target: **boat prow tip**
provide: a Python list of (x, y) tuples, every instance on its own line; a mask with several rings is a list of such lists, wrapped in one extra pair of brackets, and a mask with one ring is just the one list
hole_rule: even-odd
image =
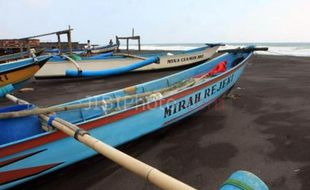
[(257, 47), (254, 45), (250, 45), (252, 46), (249, 46), (241, 48), (230, 49), (220, 50), (216, 51), (219, 53), (251, 53), (257, 51), (268, 51), (269, 48), (267, 47)]
[(217, 46), (224, 46), (227, 44), (221, 43), (205, 43), (205, 45), (209, 46), (211, 48)]

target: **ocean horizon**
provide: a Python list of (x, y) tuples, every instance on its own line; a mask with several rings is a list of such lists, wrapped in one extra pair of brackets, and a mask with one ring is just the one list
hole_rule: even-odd
[[(220, 49), (227, 49), (247, 46), (250, 45), (265, 46), (269, 47), (269, 51), (267, 52), (257, 52), (257, 54), (277, 55), (294, 56), (306, 57), (310, 57), (310, 42), (256, 42), (258, 43), (252, 42), (247, 42), (243, 43), (225, 43), (226, 45), (221, 47)], [(146, 50), (164, 50), (168, 51), (183, 50), (187, 50), (203, 46), (206, 43), (144, 43), (146, 44), (141, 44), (141, 49)], [(130, 49), (138, 49), (138, 48), (137, 44), (132, 43), (134, 44), (130, 44)], [(121, 50), (126, 48), (125, 44), (120, 46)]]

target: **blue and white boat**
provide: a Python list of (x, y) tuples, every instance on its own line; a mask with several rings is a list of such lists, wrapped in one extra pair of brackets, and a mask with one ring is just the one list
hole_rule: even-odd
[[(211, 58), (222, 44), (209, 44), (202, 47), (190, 50), (177, 52), (173, 54), (165, 52), (164, 53), (148, 54), (145, 53), (131, 57), (126, 56), (114, 55), (114, 53), (106, 53), (88, 57), (83, 57), (78, 60), (76, 59), (74, 63), (58, 56), (54, 57), (37, 72), (35, 76), (36, 79), (51, 78), (81, 77), (102, 77), (126, 73), (136, 71), (147, 71), (172, 68), (189, 65), (197, 63), (201, 63)], [(77, 70), (76, 65), (78, 65), (81, 70)]]
[[(66, 111), (57, 112), (56, 116), (74, 124), (87, 131), (95, 137), (114, 147), (124, 144), (154, 131), (161, 129), (194, 113), (209, 106), (230, 90), (238, 80), (245, 69), (247, 60), (251, 57), (255, 48), (247, 48), (247, 49), (229, 52), (202, 64), (175, 74), (149, 82), (104, 94), (78, 100), (57, 106), (71, 105), (92, 102), (100, 102), (123, 97), (122, 101), (104, 106), (97, 106)], [(33, 179), (95, 155), (96, 152), (79, 143), (74, 143), (75, 139), (47, 126), (36, 116), (29, 116), (20, 118), (0, 120), (0, 189), (8, 188)], [(0, 113), (34, 108), (33, 106), (25, 105), (18, 105), (0, 109)]]
[(102, 53), (112, 52), (116, 50), (118, 47), (118, 45), (117, 44), (113, 44), (111, 45), (101, 46), (95, 47), (91, 49), (90, 48), (91, 53), (95, 54)]

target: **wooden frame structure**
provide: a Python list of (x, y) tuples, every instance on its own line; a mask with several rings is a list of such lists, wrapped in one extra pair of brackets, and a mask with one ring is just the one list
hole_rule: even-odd
[(64, 35), (63, 34), (67, 35), (68, 42), (69, 54), (72, 55), (72, 45), (71, 36), (71, 32), (73, 29), (72, 27), (71, 29), (69, 25), (69, 29), (65, 30), (59, 31), (43, 34), (32, 36), (27, 37), (19, 39), (22, 42), (20, 47), (22, 52), (22, 50), (24, 45), (28, 46), (27, 47), (28, 50), (29, 48), (29, 42), (28, 44), (29, 39), (37, 38), (52, 35), (57, 35), (58, 43), (58, 49), (60, 50), (60, 54), (62, 54), (61, 40), (60, 35)]
[[(116, 43), (120, 44), (119, 43), (119, 40), (126, 40), (126, 49), (128, 52), (129, 48), (129, 40), (138, 40), (138, 50), (141, 51), (140, 36), (135, 36), (134, 33), (134, 27), (132, 30), (132, 36), (124, 37), (120, 37), (116, 36)], [(119, 51), (119, 46), (117, 50)]]

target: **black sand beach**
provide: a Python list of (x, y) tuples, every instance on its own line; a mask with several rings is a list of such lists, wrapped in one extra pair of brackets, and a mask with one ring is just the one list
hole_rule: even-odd
[[(306, 58), (256, 55), (252, 57), (243, 75), (231, 93), (230, 97), (220, 102), (212, 110), (204, 110), (177, 123), (168, 128), (142, 138), (119, 148), (123, 151), (199, 189), (218, 189), (231, 173), (237, 170), (247, 170), (253, 172), (264, 180), (272, 190), (310, 190), (310, 103), (308, 99), (310, 92), (310, 58)], [(138, 189), (156, 189), (154, 186), (100, 156), (96, 156), (69, 167), (68, 167), (19, 186), (15, 189), (36, 189), (49, 190), (57, 188), (58, 190), (77, 189), (107, 189), (111, 190)], [(136, 73), (107, 79), (67, 81), (63, 80), (51, 81), (33, 81), (25, 87), (33, 87), (34, 91), (22, 93), (18, 92), (14, 95), (43, 106), (59, 103), (124, 87), (164, 76), (177, 71), (161, 71), (150, 73)], [(7, 101), (1, 100), (0, 105), (8, 105)], [(61, 81), (61, 85), (56, 83)]]

